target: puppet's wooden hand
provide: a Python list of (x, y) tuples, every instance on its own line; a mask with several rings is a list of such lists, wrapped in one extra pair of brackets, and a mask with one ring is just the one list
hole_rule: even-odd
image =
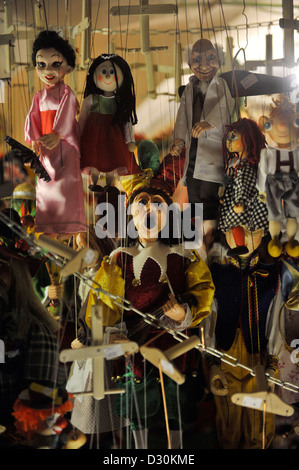
[(191, 132), (192, 137), (197, 138), (199, 138), (202, 133), (203, 132), (208, 130), (212, 128), (213, 126), (209, 123), (205, 121), (201, 121), (203, 122), (199, 122), (194, 125)]
[(136, 148), (136, 146), (135, 142), (128, 142), (127, 145), (129, 152), (134, 152)]
[(182, 139), (178, 139), (178, 138), (174, 140), (174, 141), (171, 145), (169, 151), (172, 156), (179, 156), (181, 153), (182, 149), (184, 145), (184, 140)]
[(79, 349), (84, 347), (84, 344), (80, 342), (78, 338), (76, 338), (76, 339), (72, 341), (71, 346), (72, 349)]
[(109, 339), (109, 343), (113, 343), (113, 344), (129, 342), (129, 340), (126, 335), (125, 335), (121, 333), (111, 333)]
[(177, 302), (173, 294), (169, 294), (169, 300), (164, 304), (163, 309), (164, 314), (170, 318), (175, 321), (180, 322), (184, 321), (186, 314), (185, 310), (183, 306)]
[[(32, 149), (36, 154), (37, 155), (39, 155), (40, 151), (40, 143), (38, 141), (34, 141), (31, 143)], [(28, 164), (24, 164), (26, 165), (30, 165), (29, 162)]]
[(44, 135), (37, 140), (48, 149), (51, 150), (57, 146), (62, 137), (60, 134), (54, 131), (52, 132)]
[(238, 214), (243, 212), (244, 210), (244, 203), (241, 202), (237, 204), (233, 207), (234, 212)]
[(224, 396), (228, 394), (228, 391), (227, 380), (224, 373), (218, 365), (212, 365), (210, 369), (210, 386), (211, 392), (215, 395), (220, 396)]

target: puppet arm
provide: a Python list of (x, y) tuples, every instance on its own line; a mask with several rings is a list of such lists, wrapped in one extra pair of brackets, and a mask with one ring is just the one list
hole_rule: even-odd
[(193, 255), (191, 263), (186, 271), (185, 278), (185, 291), (183, 296), (194, 300), (189, 303), (193, 320), (190, 326), (193, 327), (197, 326), (202, 320), (210, 314), (214, 295), (215, 288), (210, 271), (207, 265), (200, 257), (196, 251), (193, 251)]
[(258, 189), (260, 193), (266, 193), (266, 180), (268, 172), (267, 157), (267, 149), (262, 149), (260, 155), (260, 160), (258, 165), (257, 174), (257, 179), (256, 184)]
[(136, 148), (135, 140), (134, 136), (133, 127), (131, 122), (127, 122), (124, 126), (124, 131), (125, 141), (130, 152), (134, 152)]
[(195, 124), (192, 129), (191, 135), (195, 138), (199, 138), (202, 133), (212, 128), (213, 126), (213, 125), (206, 121), (202, 121)]
[(82, 135), (87, 118), (90, 113), (92, 102), (92, 95), (90, 94), (84, 99), (82, 104), (78, 120), (79, 124), (80, 131), (80, 135)]
[[(110, 294), (122, 297), (124, 296), (124, 290), (125, 282), (122, 276), (122, 270), (113, 260), (110, 262), (105, 259), (102, 262), (101, 266), (94, 279), (93, 288), (96, 289), (100, 286), (102, 289)], [(101, 292), (97, 295), (92, 288), (89, 294), (85, 318), (87, 324), (91, 329), (91, 314), (92, 306), (97, 304), (98, 302), (102, 302), (109, 307), (106, 317), (103, 318), (103, 326), (112, 326), (120, 321), (122, 313), (122, 308), (114, 303), (112, 299), (105, 293)]]

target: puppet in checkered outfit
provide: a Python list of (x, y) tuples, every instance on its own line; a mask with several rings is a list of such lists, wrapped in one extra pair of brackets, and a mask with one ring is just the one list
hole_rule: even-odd
[(259, 159), (261, 149), (265, 147), (265, 138), (254, 121), (246, 118), (241, 119), (230, 125), (226, 126), (226, 132), (223, 138), (223, 152), (226, 183), (220, 213), (218, 228), (227, 235), (229, 231), (232, 237), (231, 249), (228, 254), (235, 255), (246, 254), (248, 250), (245, 244), (245, 236), (244, 229), (254, 232), (258, 230), (266, 231), (268, 227), (267, 210), (266, 204), (260, 198), (256, 186), (257, 170)]

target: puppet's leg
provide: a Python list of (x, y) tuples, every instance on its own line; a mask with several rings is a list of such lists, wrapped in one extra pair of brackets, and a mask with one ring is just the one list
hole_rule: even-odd
[(273, 220), (269, 220), (269, 231), (272, 239), (269, 243), (268, 246), (268, 250), (269, 254), (273, 257), (277, 257), (281, 255), (282, 249), (282, 245), (279, 239), (279, 237), (281, 229), (281, 225), (280, 221)]
[(286, 231), (288, 238), (288, 242), (286, 246), (286, 250), (290, 257), (298, 257), (299, 255), (299, 243), (295, 238), (298, 228), (298, 223), (296, 218), (288, 218), (286, 224)]

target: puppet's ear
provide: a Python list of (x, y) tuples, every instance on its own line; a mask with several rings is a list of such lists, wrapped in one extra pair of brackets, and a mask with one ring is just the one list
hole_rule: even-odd
[(258, 125), (259, 127), (262, 132), (266, 132), (270, 130), (272, 126), (272, 123), (270, 118), (266, 116), (262, 116), (259, 118)]

